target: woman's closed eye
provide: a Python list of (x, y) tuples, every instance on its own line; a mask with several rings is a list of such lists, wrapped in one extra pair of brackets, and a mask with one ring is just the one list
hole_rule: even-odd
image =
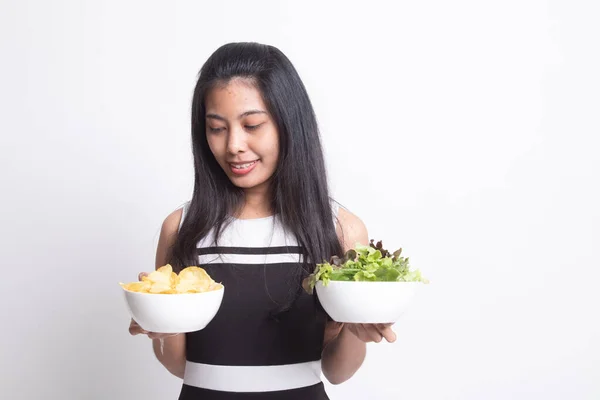
[(220, 127), (214, 127), (208, 126), (209, 131), (213, 133), (217, 133), (225, 129), (226, 128)]
[[(264, 123), (265, 122), (253, 125), (248, 124), (244, 125), (244, 129), (251, 132), (256, 130), (260, 128)], [(213, 127), (209, 125), (207, 126), (210, 133), (217, 133), (227, 129), (224, 127)]]
[(249, 131), (254, 131), (256, 130), (264, 124), (262, 123), (255, 125), (245, 125), (245, 129)]

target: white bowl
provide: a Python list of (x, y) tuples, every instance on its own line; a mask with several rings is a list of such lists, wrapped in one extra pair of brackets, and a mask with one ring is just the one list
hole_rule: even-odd
[(423, 283), (419, 282), (380, 282), (330, 281), (326, 287), (322, 281), (318, 281), (315, 287), (320, 303), (332, 319), (337, 322), (350, 323), (395, 323), (401, 316), (410, 304), (414, 296)]
[(123, 288), (128, 309), (132, 318), (146, 331), (160, 333), (183, 333), (192, 332), (204, 329), (215, 316), (220, 307), (224, 292), (224, 286), (217, 290), (200, 293), (172, 294), (154, 294), (134, 292)]

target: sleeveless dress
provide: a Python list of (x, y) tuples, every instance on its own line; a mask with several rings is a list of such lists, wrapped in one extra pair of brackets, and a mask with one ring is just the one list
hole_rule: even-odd
[[(295, 238), (287, 232), (276, 216), (245, 220), (236, 219), (222, 231), (216, 247), (212, 231), (197, 244), (198, 265), (205, 269), (214, 280), (223, 284), (225, 288), (222, 304), (214, 319), (203, 330), (186, 334), (186, 368), (179, 400), (328, 400), (321, 377), (321, 356), (325, 326), (328, 317), (315, 296), (303, 292), (287, 313), (274, 317), (272, 312), (294, 296), (300, 284), (297, 274), (302, 258), (301, 251)], [(183, 222), (189, 202), (183, 206), (182, 222)], [(338, 209), (333, 206), (335, 216)]]

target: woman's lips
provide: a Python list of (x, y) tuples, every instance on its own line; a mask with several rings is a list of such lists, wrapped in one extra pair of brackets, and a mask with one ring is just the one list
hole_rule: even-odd
[(230, 168), (233, 173), (237, 175), (245, 175), (252, 171), (255, 167), (257, 164), (259, 160), (255, 160), (255, 161), (244, 163), (229, 163)]

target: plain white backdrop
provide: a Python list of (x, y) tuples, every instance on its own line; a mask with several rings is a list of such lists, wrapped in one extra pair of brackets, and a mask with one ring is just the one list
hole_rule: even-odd
[(153, 268), (159, 229), (164, 217), (191, 196), (193, 174), (190, 149), (189, 108), (197, 71), (214, 49), (229, 41), (256, 41), (275, 45), (290, 57), (305, 82), (319, 118), (334, 197), (364, 220), (372, 237), (398, 248), (432, 281), (397, 326), (397, 343), (369, 345), (367, 362), (349, 383), (328, 388), (331, 399), (600, 399), (599, 244), (600, 238), (600, 145), (599, 12), (597, 2), (549, 1), (292, 2), (288, 1), (2, 1), (0, 12), (1, 251), (2, 255), (0, 389), (2, 399), (176, 399), (181, 383), (155, 361), (148, 338), (128, 336), (129, 320), (118, 282), (135, 280), (138, 272)]

